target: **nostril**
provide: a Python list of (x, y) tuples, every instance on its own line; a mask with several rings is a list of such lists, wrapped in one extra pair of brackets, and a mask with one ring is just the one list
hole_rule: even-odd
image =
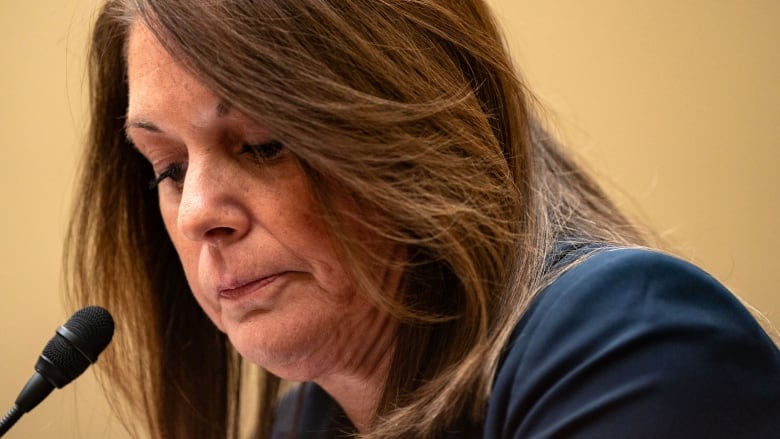
[(213, 239), (217, 240), (227, 238), (235, 234), (236, 230), (232, 228), (228, 227), (216, 227), (211, 229), (206, 232), (206, 239)]

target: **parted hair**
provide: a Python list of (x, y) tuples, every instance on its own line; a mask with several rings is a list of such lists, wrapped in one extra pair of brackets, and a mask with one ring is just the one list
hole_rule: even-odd
[[(512, 330), (537, 293), (566, 267), (549, 268), (550, 256), (560, 244), (640, 245), (644, 238), (540, 124), (535, 102), (514, 67), (491, 11), (483, 0), (110, 0), (101, 8), (92, 33), (89, 63), (91, 122), (65, 254), (72, 305), (99, 303), (114, 312), (118, 327), (113, 345), (98, 365), (111, 400), (131, 433), (159, 438), (238, 438), (241, 417), (257, 419), (256, 437), (268, 437), (281, 380), (261, 370), (259, 388), (249, 389), (259, 412), (242, 411), (244, 362), (195, 302), (159, 212), (156, 192), (146, 187), (154, 172), (126, 138), (124, 126), (127, 107), (126, 42), (132, 22), (142, 20), (176, 60), (221, 98), (268, 130), (293, 153), (306, 175), (333, 243), (360, 292), (400, 322), (394, 356), (378, 412), (365, 438), (427, 438), (481, 424), (497, 365)], [(406, 248), (404, 261), (380, 257), (346, 225), (356, 223), (373, 235)], [(390, 295), (372, 275), (378, 265), (397, 267), (404, 273), (400, 290)], [(339, 209), (345, 199), (360, 209)]]

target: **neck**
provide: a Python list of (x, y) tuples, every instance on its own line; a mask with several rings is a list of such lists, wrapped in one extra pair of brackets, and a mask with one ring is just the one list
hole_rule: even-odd
[(349, 372), (328, 375), (315, 380), (340, 406), (360, 434), (367, 431), (375, 420), (385, 386), (393, 356), (395, 328), (388, 319), (380, 319), (372, 329), (378, 336), (376, 341), (364, 355), (350, 367), (343, 369)]

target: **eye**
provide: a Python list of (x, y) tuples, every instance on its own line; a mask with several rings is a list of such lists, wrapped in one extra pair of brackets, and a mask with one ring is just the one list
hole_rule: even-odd
[(269, 163), (280, 157), (284, 149), (284, 145), (280, 142), (276, 140), (257, 144), (246, 144), (241, 147), (241, 154), (250, 154), (261, 163)]
[(184, 177), (186, 173), (186, 164), (180, 163), (173, 163), (160, 173), (156, 178), (152, 179), (149, 183), (149, 189), (155, 189), (162, 182), (166, 179), (169, 179), (176, 184), (179, 185), (183, 183)]

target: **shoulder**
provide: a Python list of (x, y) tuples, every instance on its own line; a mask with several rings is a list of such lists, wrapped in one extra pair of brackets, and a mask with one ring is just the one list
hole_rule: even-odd
[[(690, 263), (664, 253), (642, 249), (608, 249), (598, 251), (567, 270), (539, 294), (536, 302), (525, 318), (518, 326), (517, 332), (587, 322), (587, 328), (597, 328), (609, 325), (619, 325), (634, 329), (670, 327), (694, 327), (701, 331), (707, 328), (719, 333), (729, 330), (762, 340), (766, 338), (764, 332), (738, 299), (712, 276)], [(557, 315), (567, 314), (575, 320), (547, 319), (550, 313)]]
[(564, 272), (538, 296), (533, 306), (519, 323), (497, 376), (486, 419), (486, 431), (501, 437), (746, 437), (765, 437), (769, 431), (780, 432), (780, 424), (771, 414), (780, 412), (780, 352), (752, 316), (729, 291), (707, 273), (689, 263), (659, 252), (638, 249), (601, 250)]
[[(704, 289), (711, 291), (705, 294), (706, 298), (711, 298), (713, 292), (722, 299), (735, 300), (719, 282), (701, 269), (686, 261), (661, 252), (637, 248), (609, 248), (594, 251), (580, 262), (573, 265), (540, 294), (540, 303), (542, 307), (560, 299), (569, 298), (576, 299), (580, 296), (593, 294), (598, 296), (623, 294), (638, 291), (667, 293), (671, 286), (675, 291), (681, 288), (685, 291), (695, 293)], [(686, 295), (675, 292), (675, 296), (682, 297)]]

